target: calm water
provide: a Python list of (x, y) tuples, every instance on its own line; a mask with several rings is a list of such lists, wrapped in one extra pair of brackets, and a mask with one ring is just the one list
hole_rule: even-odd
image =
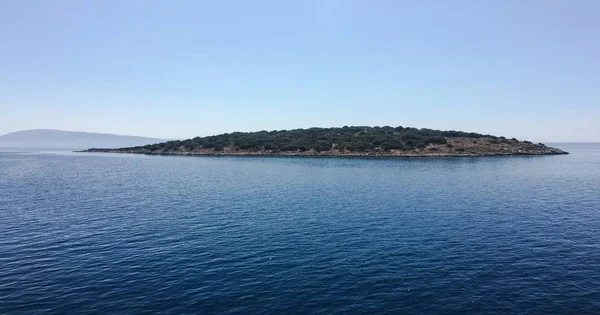
[(0, 152), (0, 314), (102, 314), (157, 313), (248, 314), (461, 313), (600, 314), (600, 145), (558, 145), (573, 154), (565, 156), (487, 158), (366, 159), (163, 157), (103, 154)]

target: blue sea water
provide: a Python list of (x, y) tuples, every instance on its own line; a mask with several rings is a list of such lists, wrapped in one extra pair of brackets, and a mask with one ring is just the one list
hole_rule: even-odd
[(393, 159), (190, 157), (9, 151), (0, 152), (0, 314), (121, 314), (144, 313), (175, 314), (545, 314), (600, 314), (600, 144), (563, 144), (557, 146), (572, 153), (562, 156), (465, 158), (405, 158)]

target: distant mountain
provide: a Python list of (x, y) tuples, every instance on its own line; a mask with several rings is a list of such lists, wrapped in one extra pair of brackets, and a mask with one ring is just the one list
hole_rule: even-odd
[(163, 139), (150, 138), (144, 137), (119, 135), (111, 134), (67, 131), (48, 129), (36, 129), (34, 130), (26, 130), (9, 133), (0, 137), (0, 147), (31, 148), (64, 149), (72, 149), (74, 150), (92, 148), (107, 148), (137, 146), (152, 144), (166, 141)]

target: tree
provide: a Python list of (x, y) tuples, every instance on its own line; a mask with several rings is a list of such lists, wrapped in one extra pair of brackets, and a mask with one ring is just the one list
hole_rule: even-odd
[(263, 147), (264, 147), (265, 150), (274, 150), (278, 149), (278, 145), (275, 144), (270, 142), (266, 142), (268, 143), (265, 143)]
[(356, 151), (361, 152), (366, 151), (369, 147), (370, 146), (366, 143), (364, 142), (358, 142), (352, 145), (352, 151)]
[(408, 134), (403, 134), (401, 137), (402, 140), (406, 142), (406, 141), (411, 140), (421, 140), (423, 137), (419, 135), (410, 133), (406, 133)]
[(280, 150), (283, 151), (297, 151), (298, 149), (298, 147), (294, 144), (288, 144), (281, 146)]
[(423, 142), (427, 144), (446, 144), (447, 142), (446, 138), (445, 137), (437, 136), (429, 136), (424, 138), (423, 137)]
[(321, 140), (317, 140), (319, 141), (316, 141), (314, 146), (313, 149), (319, 152), (322, 151), (327, 151), (331, 150), (331, 143), (327, 142), (329, 141)]

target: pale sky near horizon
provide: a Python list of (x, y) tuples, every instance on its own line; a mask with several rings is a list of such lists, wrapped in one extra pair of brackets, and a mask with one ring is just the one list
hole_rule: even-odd
[(228, 132), (354, 125), (404, 126), (472, 131), (535, 141), (600, 141), (600, 1), (513, 0), (483, 1), (181, 1), (64, 1), (6, 0), (0, 2), (0, 135), (17, 130), (44, 128), (121, 134), (165, 138), (187, 138)]

